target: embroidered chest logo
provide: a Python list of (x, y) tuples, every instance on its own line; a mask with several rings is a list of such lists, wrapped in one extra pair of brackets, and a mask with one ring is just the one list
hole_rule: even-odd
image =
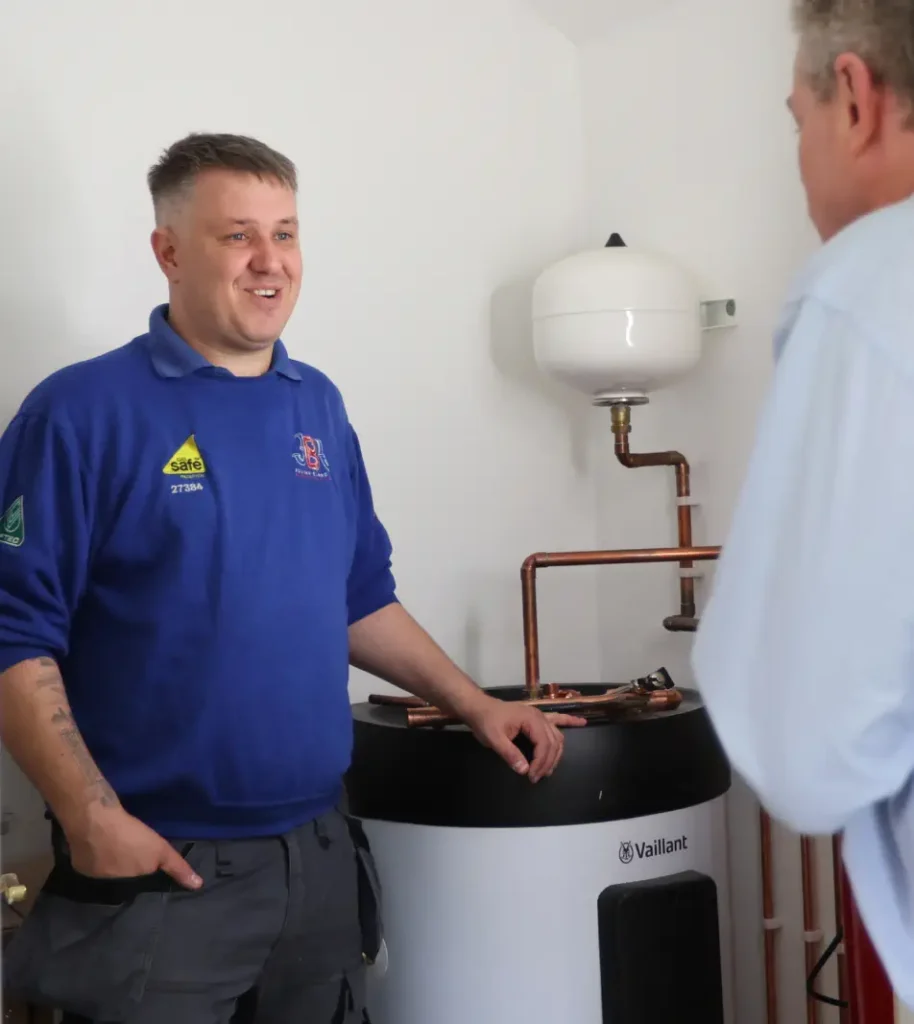
[(0, 519), (0, 544), (16, 548), (21, 547), (25, 538), (23, 496), (19, 496), (13, 502)]
[(297, 447), (292, 456), (296, 463), (295, 474), (300, 477), (319, 479), (327, 479), (330, 474), (330, 466), (322, 444), (321, 440), (305, 434), (301, 433), (294, 435)]
[(195, 439), (195, 435), (191, 434), (187, 439), (176, 451), (162, 469), (164, 475), (186, 481), (181, 483), (173, 482), (171, 486), (172, 493), (183, 493), (203, 490), (202, 478), (206, 473), (206, 465)]

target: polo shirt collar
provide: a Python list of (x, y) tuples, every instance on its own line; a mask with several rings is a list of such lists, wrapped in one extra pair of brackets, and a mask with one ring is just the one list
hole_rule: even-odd
[[(227, 371), (216, 368), (199, 353), (186, 343), (171, 326), (167, 319), (168, 305), (163, 303), (152, 311), (149, 322), (148, 347), (154, 368), (160, 376), (171, 378), (183, 377), (201, 370), (209, 370), (230, 375)], [(302, 376), (289, 357), (286, 348), (280, 339), (274, 343), (273, 356), (269, 372), (278, 374), (292, 380), (300, 381)]]

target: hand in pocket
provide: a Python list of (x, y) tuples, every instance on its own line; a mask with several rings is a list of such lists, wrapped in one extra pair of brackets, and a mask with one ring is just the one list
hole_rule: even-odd
[(131, 878), (151, 875), (161, 870), (187, 889), (199, 889), (203, 881), (167, 840), (121, 808), (106, 808), (93, 815), (85, 826), (67, 831), (71, 865), (75, 871), (91, 878)]

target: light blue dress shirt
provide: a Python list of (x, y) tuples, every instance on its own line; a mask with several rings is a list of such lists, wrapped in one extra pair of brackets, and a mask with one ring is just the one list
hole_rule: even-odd
[(821, 248), (793, 284), (775, 340), (776, 369), (742, 492), (692, 654), (696, 680), (729, 758), (773, 816), (801, 834), (844, 833), (845, 861), (862, 917), (901, 999), (914, 1006), (914, 493), (914, 198), (857, 220)]

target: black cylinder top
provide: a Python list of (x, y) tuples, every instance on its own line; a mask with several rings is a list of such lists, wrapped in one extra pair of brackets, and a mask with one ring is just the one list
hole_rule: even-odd
[[(346, 780), (350, 812), (362, 818), (417, 824), (456, 827), (541, 827), (614, 821), (665, 813), (704, 803), (724, 794), (730, 787), (730, 768), (697, 692), (683, 689), (684, 703), (675, 711), (643, 714), (623, 720), (591, 721), (586, 727), (566, 729), (564, 755), (553, 776), (534, 784), (516, 773), (493, 752), (481, 746), (465, 726), (407, 728), (404, 709), (365, 703), (353, 706), (355, 728), (353, 760)], [(488, 690), (494, 696), (510, 700), (523, 696), (519, 687)], [(604, 692), (606, 685), (568, 684), (586, 695)], [(517, 742), (528, 759), (532, 750), (523, 738)]]

